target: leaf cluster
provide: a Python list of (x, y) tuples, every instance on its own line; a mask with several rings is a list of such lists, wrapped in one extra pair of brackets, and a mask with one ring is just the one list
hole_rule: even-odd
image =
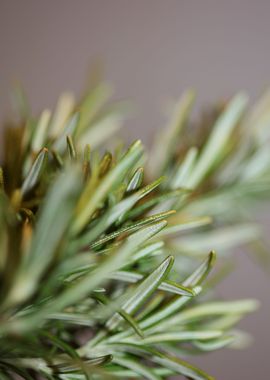
[[(65, 93), (60, 99), (53, 113), (45, 109), (37, 120), (28, 114), (28, 108), (20, 95), (23, 119), (18, 126), (6, 129), (4, 158), (0, 178), (1, 185), (0, 202), (0, 281), (1, 285), (0, 310), (0, 379), (13, 379), (15, 375), (31, 380), (39, 378), (71, 380), (78, 379), (142, 378), (156, 380), (179, 374), (189, 379), (211, 379), (213, 378), (181, 358), (221, 348), (245, 340), (245, 335), (231, 328), (245, 315), (257, 308), (256, 300), (223, 301), (216, 299), (206, 281), (215, 261), (215, 253), (207, 248), (230, 248), (258, 237), (258, 227), (250, 223), (239, 223), (234, 206), (249, 197), (258, 198), (269, 189), (269, 162), (266, 157), (264, 128), (256, 128), (256, 139), (252, 127), (264, 114), (253, 110), (250, 116), (243, 118), (247, 100), (244, 94), (237, 95), (217, 117), (211, 132), (200, 148), (181, 146), (179, 136), (187, 123), (194, 95), (190, 92), (184, 95), (175, 109), (172, 120), (147, 162), (141, 142), (136, 140), (127, 150), (118, 145), (113, 152), (95, 149), (120, 127), (123, 117), (121, 106), (109, 104), (110, 88), (104, 84), (98, 84), (77, 103), (71, 94)], [(233, 227), (227, 228), (231, 221), (236, 222)]]

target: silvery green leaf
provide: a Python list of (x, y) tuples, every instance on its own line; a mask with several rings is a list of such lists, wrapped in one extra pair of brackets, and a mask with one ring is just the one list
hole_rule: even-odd
[(39, 153), (36, 158), (32, 166), (23, 183), (21, 191), (22, 191), (22, 195), (24, 195), (28, 192), (32, 190), (36, 185), (40, 179), (42, 175), (44, 168), (45, 167), (48, 155), (48, 150), (47, 148), (43, 148)]

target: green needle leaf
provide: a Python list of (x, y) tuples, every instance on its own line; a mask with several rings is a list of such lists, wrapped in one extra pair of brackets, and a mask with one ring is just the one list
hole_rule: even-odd
[[(174, 260), (172, 256), (170, 256), (162, 262), (154, 271), (143, 280), (141, 284), (138, 285), (131, 295), (129, 293), (129, 297), (122, 307), (123, 310), (132, 315), (146, 300), (154, 291), (167, 276), (171, 269)], [(119, 322), (119, 316), (115, 315), (106, 324), (109, 329), (115, 328)]]
[(234, 336), (222, 336), (217, 338), (206, 341), (193, 341), (192, 344), (200, 350), (203, 351), (212, 351), (216, 350), (229, 346), (235, 340)]
[(143, 376), (144, 379), (153, 380), (161, 380), (161, 377), (156, 374), (155, 373), (155, 372), (139, 363), (138, 362), (137, 360), (126, 359), (122, 357), (118, 356), (114, 357), (113, 361), (123, 367), (130, 369), (140, 376)]
[(23, 183), (22, 188), (22, 194), (24, 195), (35, 187), (42, 175), (44, 168), (45, 167), (48, 155), (48, 150), (47, 148), (43, 148), (39, 153), (34, 162), (28, 174)]
[(67, 135), (67, 145), (70, 158), (74, 160), (76, 159), (76, 151), (72, 137), (69, 135)]
[[(173, 293), (174, 294), (189, 296), (193, 296), (196, 294), (193, 290), (179, 284), (175, 283), (171, 281), (164, 281), (159, 285), (158, 289)], [(136, 283), (142, 280), (144, 276), (138, 273), (136, 273), (128, 271), (118, 271), (109, 276), (112, 280), (113, 279), (120, 281), (125, 281), (131, 283)]]
[[(158, 214), (152, 215), (148, 217), (126, 227), (124, 227), (110, 234), (106, 235), (100, 239), (96, 241), (90, 245), (90, 249), (95, 248), (125, 233), (130, 233), (135, 231), (148, 224), (160, 221), (170, 216), (175, 213), (174, 209), (169, 211)], [(116, 220), (124, 211), (121, 211), (112, 218), (113, 214), (110, 212), (110, 218), (106, 218), (106, 222), (102, 217), (102, 222), (103, 228), (107, 226), (112, 223), (112, 221)], [(125, 211), (131, 207), (139, 198), (135, 197), (129, 200), (132, 202), (125, 202), (128, 200), (123, 201), (123, 204), (127, 204), (128, 207), (123, 208)], [(91, 235), (87, 233), (83, 240), (88, 242), (93, 239), (93, 229)], [(120, 203), (114, 208), (119, 209)]]
[(210, 340), (215, 338), (219, 338), (223, 333), (222, 331), (196, 331), (192, 330), (194, 331), (172, 332), (173, 333), (156, 334), (152, 336), (147, 336), (146, 338), (140, 339), (136, 339), (136, 340), (129, 338), (123, 340), (123, 342), (130, 342), (128, 341), (134, 342), (132, 341), (137, 342), (140, 344), (148, 344), (146, 345), (165, 343), (177, 341), (176, 342), (186, 341), (203, 340)]
[(143, 181), (144, 173), (144, 169), (141, 167), (139, 167), (135, 172), (130, 180), (128, 184), (127, 189), (126, 191), (128, 192), (136, 190), (140, 187)]
[[(148, 328), (154, 325), (159, 324), (163, 320), (167, 318), (172, 315), (180, 309), (187, 303), (192, 299), (189, 297), (179, 297), (154, 314), (154, 315), (150, 316), (141, 322), (140, 325), (142, 329)], [(206, 260), (183, 282), (183, 286), (190, 287), (197, 287), (193, 291), (196, 289), (196, 292), (199, 293), (201, 289), (198, 285), (200, 285), (208, 274), (212, 267), (215, 259), (215, 255), (214, 252), (211, 252)]]

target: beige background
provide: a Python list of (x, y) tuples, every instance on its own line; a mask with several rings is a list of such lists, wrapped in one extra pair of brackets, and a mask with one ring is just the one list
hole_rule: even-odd
[[(83, 84), (91, 60), (98, 57), (105, 63), (106, 77), (115, 84), (118, 97), (130, 98), (138, 105), (138, 113), (124, 134), (130, 139), (140, 136), (148, 143), (152, 132), (164, 122), (159, 110), (169, 97), (176, 97), (188, 86), (194, 86), (198, 91), (198, 106), (209, 103), (218, 97), (228, 97), (238, 89), (246, 89), (254, 98), (270, 81), (270, 0), (207, 1), (157, 0), (53, 0), (0, 0), (0, 118), (8, 112), (8, 90), (14, 79), (19, 79), (24, 83), (35, 112), (44, 107), (52, 107), (62, 89), (70, 89), (78, 93)], [(270, 280), (260, 269), (244, 258), (242, 251), (235, 256), (239, 263), (238, 270), (222, 284), (220, 293), (230, 298), (243, 297), (259, 297), (263, 303), (261, 311), (245, 320), (242, 326), (254, 334), (255, 341), (252, 347), (243, 352), (223, 351), (193, 360), (215, 375), (218, 380), (238, 379), (255, 380), (267, 380), (270, 376), (269, 337), (269, 298)]]

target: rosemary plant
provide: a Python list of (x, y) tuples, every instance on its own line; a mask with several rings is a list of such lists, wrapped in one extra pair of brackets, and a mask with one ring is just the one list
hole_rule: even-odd
[(269, 191), (270, 154), (265, 145), (269, 131), (263, 128), (269, 121), (265, 97), (253, 111), (245, 112), (247, 97), (241, 93), (214, 114), (210, 132), (200, 138), (198, 148), (191, 146), (192, 138), (182, 128), (187, 124), (194, 95), (188, 91), (177, 105), (171, 122), (147, 160), (140, 140), (133, 143), (127, 151), (119, 145), (112, 152), (96, 149), (120, 127), (123, 119), (121, 106), (108, 104), (111, 89), (102, 83), (93, 89), (77, 104), (71, 94), (63, 94), (52, 114), (49, 110), (43, 111), (38, 119), (33, 118), (22, 101), (21, 123), (5, 130), (3, 163), (1, 171), (0, 214), (0, 283), (0, 378), (4, 380), (20, 377), (24, 379), (118, 379), (141, 378), (153, 380), (168, 379), (171, 375), (180, 374), (186, 379), (214, 379), (187, 361), (187, 357), (227, 346), (240, 345), (243, 335), (232, 327), (246, 314), (257, 309), (257, 301), (251, 299), (227, 301), (217, 299), (207, 279), (215, 260), (214, 248), (221, 252), (258, 238), (258, 228), (250, 219), (246, 205), (251, 199), (259, 199)]

